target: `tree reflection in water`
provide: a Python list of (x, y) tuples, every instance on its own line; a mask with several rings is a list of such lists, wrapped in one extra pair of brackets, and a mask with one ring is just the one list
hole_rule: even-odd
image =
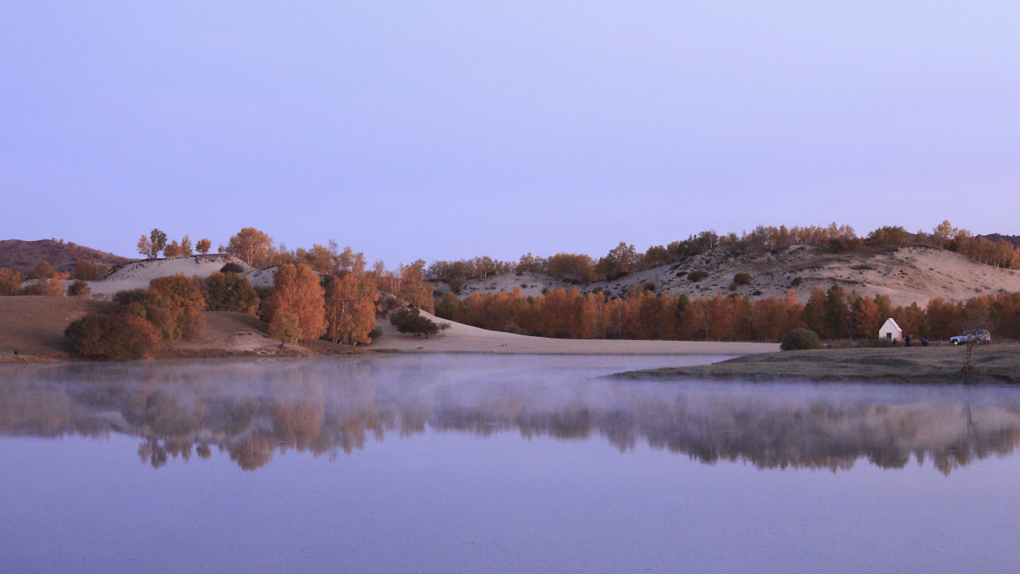
[(626, 382), (591, 379), (589, 374), (556, 368), (552, 358), (546, 367), (507, 371), (505, 364), (486, 369), (484, 361), (445, 357), (440, 359), (403, 358), (249, 362), (220, 360), (194, 364), (98, 364), (11, 368), (0, 390), (0, 432), (8, 435), (105, 437), (117, 433), (142, 438), (137, 456), (157, 469), (172, 459), (210, 458), (213, 444), (245, 470), (257, 470), (288, 449), (333, 457), (363, 449), (370, 437), (380, 441), (389, 432), (405, 437), (432, 431), (469, 433), (482, 437), (513, 431), (523, 436), (575, 440), (602, 437), (624, 453), (640, 442), (710, 464), (721, 460), (747, 462), (763, 469), (800, 468), (842, 470), (862, 459), (882, 468), (903, 468), (912, 458), (922, 465), (928, 458), (943, 474), (990, 455), (1012, 453), (1020, 439), (1020, 391), (1008, 388), (982, 388), (857, 385)]

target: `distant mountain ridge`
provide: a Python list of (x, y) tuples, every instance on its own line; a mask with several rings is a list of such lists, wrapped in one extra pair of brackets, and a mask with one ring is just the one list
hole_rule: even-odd
[(0, 240), (0, 266), (26, 273), (33, 267), (44, 260), (50, 263), (56, 271), (70, 273), (74, 271), (78, 261), (87, 260), (99, 262), (118, 267), (138, 260), (108, 253), (73, 243), (50, 239), (30, 241), (16, 239)]

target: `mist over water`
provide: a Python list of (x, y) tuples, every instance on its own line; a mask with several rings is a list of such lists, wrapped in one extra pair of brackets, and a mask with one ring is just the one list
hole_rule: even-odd
[[(1020, 441), (1020, 390), (1003, 387), (899, 386), (856, 384), (619, 381), (601, 376), (623, 370), (705, 362), (719, 357), (421, 355), (304, 360), (239, 360), (10, 366), (0, 372), (0, 485), (0, 563), (21, 565), (23, 570), (127, 571), (146, 560), (146, 571), (252, 571), (276, 563), (274, 570), (425, 571), (676, 571), (678, 563), (698, 571), (859, 571), (873, 554), (902, 568), (956, 564), (966, 571), (979, 562), (987, 572), (1020, 565), (1012, 553), (996, 551), (1017, 543), (1016, 447)], [(173, 544), (193, 545), (187, 554), (172, 552)], [(201, 541), (218, 541), (206, 552)]]

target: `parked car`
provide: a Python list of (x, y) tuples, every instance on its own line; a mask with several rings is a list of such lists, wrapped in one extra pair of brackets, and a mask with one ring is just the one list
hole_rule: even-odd
[(967, 330), (962, 335), (951, 337), (950, 340), (951, 344), (954, 345), (966, 344), (972, 341), (984, 344), (991, 342), (991, 337), (989, 331), (985, 330)]

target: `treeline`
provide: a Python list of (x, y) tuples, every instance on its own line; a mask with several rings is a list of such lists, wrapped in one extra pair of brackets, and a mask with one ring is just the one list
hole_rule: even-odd
[(863, 247), (901, 247), (911, 245), (923, 245), (957, 252), (979, 262), (996, 267), (1015, 269), (1020, 268), (1020, 248), (1002, 236), (976, 237), (967, 230), (954, 227), (946, 220), (929, 232), (909, 233), (901, 226), (883, 226), (862, 237), (857, 236), (852, 227), (845, 225), (794, 227), (759, 226), (750, 232), (719, 235), (712, 231), (703, 231), (684, 240), (649, 247), (643, 254), (632, 245), (623, 241), (598, 260), (582, 254), (560, 253), (547, 258), (526, 254), (516, 262), (494, 260), (488, 256), (456, 261), (435, 261), (428, 267), (426, 275), (429, 280), (449, 283), (454, 291), (458, 293), (464, 281), (506, 272), (527, 272), (547, 275), (576, 283), (588, 283), (601, 280), (613, 280), (621, 276), (660, 265), (679, 262), (716, 248), (724, 248), (736, 253), (781, 250), (797, 245), (818, 246), (841, 252), (856, 250)]
[(745, 341), (754, 340), (776, 342), (793, 329), (807, 328), (827, 339), (874, 339), (885, 320), (892, 316), (906, 333), (937, 340), (960, 334), (965, 328), (989, 328), (997, 337), (1020, 339), (1020, 293), (978, 297), (961, 304), (934, 298), (925, 309), (916, 305), (892, 307), (885, 295), (863, 296), (836, 285), (826, 290), (816, 286), (806, 304), (798, 303), (794, 291), (789, 291), (784, 298), (772, 297), (754, 300), (734, 295), (692, 300), (685, 295), (656, 294), (636, 286), (628, 298), (608, 299), (600, 292), (582, 294), (577, 288), (551, 290), (537, 297), (523, 297), (519, 289), (491, 294), (474, 293), (462, 301), (449, 292), (436, 300), (435, 313), (439, 317), (491, 330), (554, 338)]

